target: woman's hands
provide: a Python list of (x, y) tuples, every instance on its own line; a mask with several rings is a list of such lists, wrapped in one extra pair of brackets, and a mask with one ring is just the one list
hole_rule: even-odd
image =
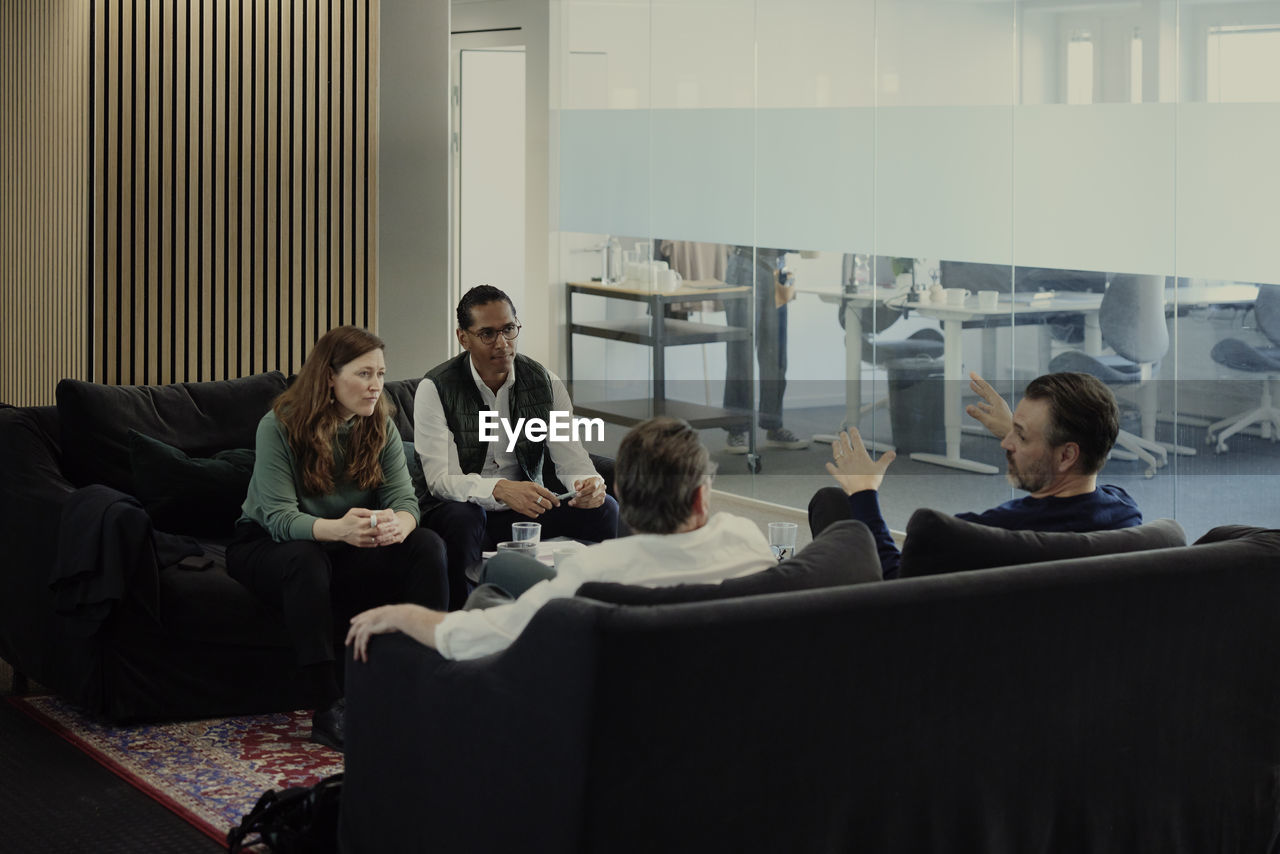
[(390, 509), (374, 510), (363, 508), (352, 508), (339, 519), (318, 519), (313, 528), (313, 533), (318, 541), (340, 541), (356, 547), (371, 548), (396, 544), (402, 542), (415, 525), (412, 515), (404, 511), (394, 511)]

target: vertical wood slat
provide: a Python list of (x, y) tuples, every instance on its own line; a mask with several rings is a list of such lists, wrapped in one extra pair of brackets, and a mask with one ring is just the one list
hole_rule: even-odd
[(83, 113), (90, 96), (89, 60), (92, 6), (89, 0), (63, 3), (0, 3), (0, 139), (5, 140), (0, 152), (0, 332), (0, 401), (16, 405), (51, 404), (57, 379), (87, 376), (88, 346), (86, 271), (91, 259), (87, 183), (89, 165), (88, 130)]
[(270, 369), (294, 372), (319, 333), (340, 322), (372, 327), (376, 321), (375, 253), (368, 242), (376, 240), (372, 144), (376, 131), (376, 0), (84, 0), (83, 40), (93, 35), (92, 92), (85, 81), (79, 103), (90, 119), (92, 137), (81, 147), (81, 159), (90, 158), (93, 204), (91, 240), (81, 235), (82, 253), (91, 243), (93, 256), (80, 261), (78, 279), (89, 264), (94, 302), (92, 331), (78, 335), (81, 347), (93, 340), (91, 377), (101, 382), (140, 383), (220, 379)]

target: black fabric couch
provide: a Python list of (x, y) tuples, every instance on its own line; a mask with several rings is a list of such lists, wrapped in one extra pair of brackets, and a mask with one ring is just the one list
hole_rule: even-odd
[[(0, 576), (0, 657), (24, 675), (89, 711), (114, 721), (181, 719), (305, 708), (307, 701), (281, 617), (226, 574), (221, 550), (231, 535), (248, 480), (243, 454), (253, 448), (256, 425), (286, 384), (283, 374), (272, 372), (234, 380), (154, 386), (107, 386), (64, 379), (58, 386), (57, 406), (0, 407), (0, 539), (5, 554)], [(396, 407), (396, 424), (404, 441), (413, 443), (413, 395), (419, 379), (389, 382), (384, 390)], [(110, 502), (110, 525), (83, 524), (87, 499)], [(184, 550), (213, 562), (208, 569), (184, 569), (175, 564)], [(592, 457), (608, 482), (612, 483), (612, 460)], [(240, 452), (238, 482), (234, 463), (210, 458)], [(196, 483), (215, 465), (222, 482)], [(132, 430), (148, 438), (143, 458)]]
[(348, 662), (347, 752), (340, 838), (344, 852), (1023, 852), (1275, 852), (1280, 817), (1280, 531), (1224, 527), (1194, 545), (938, 575), (874, 584), (670, 605), (610, 605), (580, 597), (548, 603), (508, 651), (471, 662), (450, 662), (399, 634), (373, 638), (368, 663)]

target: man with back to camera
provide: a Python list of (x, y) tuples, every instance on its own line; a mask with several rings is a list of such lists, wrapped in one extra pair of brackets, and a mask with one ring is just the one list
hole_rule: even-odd
[(554, 598), (573, 596), (581, 585), (592, 580), (657, 587), (675, 584), (715, 583), (755, 573), (778, 563), (764, 536), (752, 521), (723, 512), (712, 515), (709, 508), (712, 470), (709, 454), (694, 429), (682, 420), (663, 415), (637, 425), (621, 442), (617, 455), (615, 490), (620, 500), (622, 517), (635, 534), (590, 546), (562, 561), (554, 577), (534, 584), (512, 602), (488, 608), (444, 613), (413, 604), (398, 604), (371, 609), (353, 617), (346, 641), (357, 661), (367, 660), (367, 646), (370, 635), (401, 631), (451, 659), (471, 659), (499, 651), (509, 646), (543, 605)]
[[(1079, 532), (1120, 529), (1142, 524), (1142, 515), (1133, 499), (1118, 485), (1097, 485), (1097, 477), (1119, 433), (1119, 411), (1113, 394), (1105, 384), (1089, 374), (1067, 372), (1043, 375), (1030, 382), (1014, 413), (988, 382), (972, 372), (970, 388), (983, 399), (965, 410), (1000, 440), (1008, 461), (1007, 478), (1013, 486), (1031, 493), (980, 513), (958, 513), (957, 518), (1007, 530)], [(832, 522), (852, 518), (865, 522), (876, 539), (884, 578), (897, 577), (900, 555), (879, 509), (878, 490), (895, 453), (889, 450), (876, 461), (870, 457), (855, 427), (833, 442), (833, 461), (825, 466), (841, 486), (819, 489), (809, 504), (809, 520), (814, 536)]]
[[(536, 361), (517, 353), (515, 342), (521, 328), (511, 298), (498, 288), (482, 284), (469, 290), (458, 303), (456, 337), (464, 352), (431, 369), (417, 388), (414, 406), (414, 440), (428, 490), (443, 503), (423, 511), (422, 525), (442, 536), (446, 544), (451, 608), (459, 608), (467, 596), (466, 570), (480, 562), (482, 550), (510, 538), (512, 522), (530, 520), (541, 522), (543, 538), (558, 536), (597, 542), (617, 536), (618, 507), (579, 441), (534, 441), (522, 431), (512, 450), (508, 451), (508, 435), (499, 427), (494, 441), (481, 440), (481, 412), (496, 411), (505, 424), (514, 425), (519, 418), (548, 420), (552, 411), (572, 413), (572, 403), (560, 378)], [(543, 463), (548, 449), (560, 482), (570, 486), (575, 496), (563, 503), (543, 482)]]

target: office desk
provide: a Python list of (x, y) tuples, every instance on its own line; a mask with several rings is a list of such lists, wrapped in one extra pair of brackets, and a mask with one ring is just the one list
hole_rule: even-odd
[[(1091, 292), (1059, 292), (1050, 299), (1038, 294), (1003, 295), (995, 310), (985, 311), (977, 307), (976, 296), (970, 296), (962, 307), (933, 303), (907, 303), (908, 307), (927, 317), (934, 317), (942, 322), (944, 335), (946, 455), (912, 453), (912, 459), (980, 473), (998, 473), (997, 467), (962, 459), (959, 450), (964, 415), (960, 405), (967, 378), (963, 372), (961, 332), (965, 322), (986, 317), (1016, 318), (1060, 314), (1084, 314), (1085, 323), (1083, 351), (1096, 356), (1103, 352), (1099, 315), (1103, 294)], [(1167, 288), (1165, 294), (1166, 314), (1174, 314), (1179, 308), (1202, 305), (1224, 305), (1250, 303), (1256, 299), (1257, 286), (1233, 284)], [(993, 364), (994, 338), (988, 334), (984, 340), (984, 364)], [(1145, 439), (1154, 440), (1154, 416), (1148, 424), (1144, 418), (1142, 432)], [(1042, 351), (1047, 351), (1049, 340), (1047, 334), (1042, 337)], [(1047, 364), (1047, 352), (1043, 352), (1041, 364)], [(1181, 453), (1194, 453), (1189, 449), (1176, 448)]]
[[(978, 307), (976, 296), (970, 296), (963, 305), (909, 302), (906, 306), (924, 316), (942, 321), (944, 340), (944, 420), (946, 435), (946, 454), (912, 453), (911, 459), (978, 473), (996, 474), (1001, 470), (997, 467), (962, 458), (960, 454), (961, 435), (964, 415), (961, 409), (962, 393), (968, 382), (963, 370), (962, 331), (965, 322), (985, 318), (1009, 318), (1015, 323), (1019, 317), (1036, 317), (1050, 314), (1077, 313), (1085, 315), (1085, 352), (1096, 355), (1103, 349), (1097, 318), (1103, 294), (1087, 292), (1064, 292), (1049, 298), (1005, 294), (994, 309), (985, 310)], [(994, 355), (993, 337), (988, 333), (984, 341), (984, 350)]]

